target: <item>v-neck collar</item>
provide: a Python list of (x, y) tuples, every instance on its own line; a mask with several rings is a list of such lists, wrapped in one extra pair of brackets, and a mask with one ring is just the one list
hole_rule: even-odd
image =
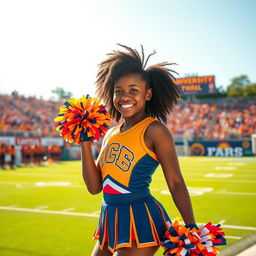
[(121, 126), (125, 123), (123, 123), (119, 125), (117, 131), (118, 129), (118, 133), (116, 133), (120, 136), (124, 135), (132, 131), (142, 123), (149, 118), (151, 117), (147, 117), (143, 119), (131, 127), (126, 130), (122, 132), (121, 130)]

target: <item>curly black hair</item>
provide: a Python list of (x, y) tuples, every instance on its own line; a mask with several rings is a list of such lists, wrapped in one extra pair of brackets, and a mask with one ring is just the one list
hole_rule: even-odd
[(145, 111), (147, 116), (150, 116), (156, 118), (161, 121), (166, 123), (168, 114), (170, 113), (180, 97), (181, 93), (179, 88), (175, 83), (173, 73), (178, 74), (173, 70), (167, 67), (176, 63), (163, 62), (146, 68), (147, 63), (151, 55), (155, 54), (155, 51), (148, 56), (146, 60), (145, 59), (143, 46), (141, 44), (141, 56), (137, 50), (121, 44), (117, 44), (126, 49), (127, 52), (116, 50), (108, 54), (108, 58), (100, 63), (96, 81), (96, 92), (98, 97), (101, 98), (106, 105), (113, 119), (118, 122), (122, 115), (116, 110), (113, 103), (114, 85), (115, 81), (124, 75), (131, 73), (137, 73), (141, 75), (143, 80), (146, 81), (147, 88), (152, 88), (152, 98), (146, 102)]

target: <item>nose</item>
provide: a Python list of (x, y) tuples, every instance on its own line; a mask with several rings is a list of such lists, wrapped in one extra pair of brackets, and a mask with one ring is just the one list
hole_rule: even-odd
[(125, 100), (129, 100), (130, 98), (128, 93), (124, 92), (120, 95), (120, 99)]

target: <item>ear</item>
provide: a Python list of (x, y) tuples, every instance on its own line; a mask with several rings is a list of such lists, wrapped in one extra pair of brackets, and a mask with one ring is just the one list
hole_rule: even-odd
[(146, 100), (149, 101), (152, 97), (152, 88), (148, 88), (150, 89), (147, 89), (146, 94)]

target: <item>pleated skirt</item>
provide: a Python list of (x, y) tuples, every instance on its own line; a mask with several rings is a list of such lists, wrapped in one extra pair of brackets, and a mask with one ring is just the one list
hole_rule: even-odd
[(160, 245), (163, 236), (170, 225), (171, 221), (161, 203), (157, 201), (154, 197), (150, 195), (142, 199), (132, 202), (110, 204), (103, 201), (100, 218), (93, 238), (99, 240), (101, 250), (107, 242), (108, 247), (111, 252), (123, 247), (132, 247), (132, 240), (135, 240), (138, 248), (142, 248)]

